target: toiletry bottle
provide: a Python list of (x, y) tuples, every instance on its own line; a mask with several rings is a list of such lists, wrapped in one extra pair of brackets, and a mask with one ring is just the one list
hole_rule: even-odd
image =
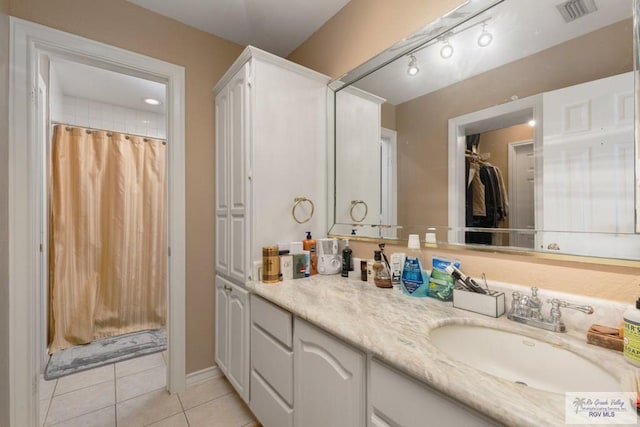
[(367, 267), (367, 261), (365, 260), (361, 260), (360, 262), (361, 280), (366, 282), (368, 278)]
[(422, 255), (419, 237), (417, 234), (410, 234), (408, 242), (408, 250), (405, 259), (401, 281), (402, 289), (404, 294), (415, 297), (427, 297), (429, 289), (429, 280), (422, 268)]
[(310, 275), (314, 275), (318, 273), (317, 268), (316, 240), (313, 239), (310, 231), (308, 231), (306, 238), (303, 242), (303, 250), (309, 251), (310, 255), (310, 272), (309, 270)]
[(403, 268), (405, 259), (405, 253), (393, 253), (390, 258), (391, 272), (390, 270), (391, 275), (392, 285), (394, 289), (398, 291), (402, 291), (401, 281), (402, 273)]
[(382, 253), (379, 249), (374, 252), (374, 262), (373, 266), (374, 276), (374, 282), (377, 287), (384, 288), (391, 288), (392, 286), (390, 272), (382, 258)]
[(345, 247), (342, 252), (342, 264), (341, 277), (349, 277), (349, 271), (353, 271), (352, 258), (352, 251), (349, 245), (349, 241), (347, 238), (345, 245)]
[(624, 345), (623, 350), (625, 359), (630, 363), (637, 366), (640, 366), (640, 299), (639, 297), (634, 306), (625, 311), (623, 315), (624, 330), (623, 335), (623, 339)]

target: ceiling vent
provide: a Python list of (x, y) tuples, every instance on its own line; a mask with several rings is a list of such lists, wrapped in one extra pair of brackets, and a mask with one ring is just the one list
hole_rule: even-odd
[(594, 0), (569, 0), (556, 6), (558, 10), (564, 19), (568, 23), (574, 21), (590, 13), (594, 12), (598, 10)]

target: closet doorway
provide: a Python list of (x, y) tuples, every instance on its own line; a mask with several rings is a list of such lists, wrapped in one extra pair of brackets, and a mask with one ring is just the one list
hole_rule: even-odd
[(10, 111), (9, 166), (9, 244), (11, 248), (10, 282), (21, 284), (10, 288), (9, 300), (12, 341), (10, 347), (10, 362), (12, 367), (11, 388), (12, 392), (11, 409), (16, 425), (36, 425), (38, 417), (38, 379), (42, 367), (41, 356), (44, 346), (40, 337), (46, 336), (43, 330), (43, 311), (42, 278), (47, 255), (45, 223), (47, 174), (44, 167), (46, 157), (50, 115), (42, 106), (46, 104), (44, 94), (50, 90), (41, 83), (40, 70), (47, 68), (42, 57), (71, 61), (164, 84), (166, 93), (167, 187), (166, 216), (167, 244), (165, 248), (166, 271), (168, 360), (167, 387), (172, 393), (183, 390), (186, 382), (185, 371), (185, 201), (184, 138), (185, 126), (184, 107), (185, 75), (182, 67), (19, 19), (11, 17)]
[[(542, 169), (539, 157), (535, 155), (542, 145), (540, 126), (542, 122), (542, 99), (540, 95), (536, 95), (453, 118), (449, 120), (449, 199), (448, 210), (450, 243), (465, 243), (533, 248), (536, 243), (534, 229), (542, 226), (542, 201), (540, 192), (536, 191), (542, 184)], [(481, 222), (471, 226), (483, 229), (467, 233), (464, 228), (477, 217), (490, 219), (483, 211), (473, 216), (473, 209), (468, 209), (467, 200), (473, 187), (470, 183), (473, 174), (468, 172), (467, 165), (470, 161), (480, 168), (485, 165), (489, 169), (499, 169), (504, 178), (502, 214), (498, 208), (497, 222), (490, 224)], [(508, 143), (515, 143), (529, 140), (529, 154), (520, 153), (521, 163), (529, 159), (528, 168), (513, 168), (511, 164), (517, 160)], [(528, 186), (531, 197), (522, 200), (522, 206), (514, 207), (512, 198), (509, 193), (513, 185), (509, 185), (512, 175), (515, 179), (511, 184)], [(516, 232), (499, 232), (500, 228), (520, 229)], [(515, 211), (519, 217), (514, 224), (511, 214)], [(487, 201), (483, 198), (479, 204), (486, 206)], [(499, 194), (500, 190), (496, 185), (495, 194)], [(490, 233), (488, 229), (497, 229)]]

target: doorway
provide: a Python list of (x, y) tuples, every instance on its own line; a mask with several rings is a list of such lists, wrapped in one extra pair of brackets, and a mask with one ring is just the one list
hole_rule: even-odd
[(185, 388), (185, 306), (184, 283), (185, 279), (184, 192), (185, 185), (184, 176), (184, 68), (155, 59), (11, 17), (12, 54), (10, 72), (10, 92), (9, 209), (10, 282), (22, 284), (10, 288), (10, 314), (11, 328), (10, 362), (12, 370), (11, 385), (11, 413), (15, 425), (35, 426), (38, 422), (38, 389), (40, 366), (40, 349), (38, 337), (42, 336), (40, 313), (40, 277), (43, 253), (42, 225), (43, 174), (42, 163), (45, 149), (37, 135), (42, 134), (42, 111), (38, 111), (38, 79), (41, 55), (49, 55), (163, 83), (167, 89), (168, 172), (167, 233), (168, 356), (167, 387), (173, 393)]
[[(448, 201), (449, 242), (456, 244), (465, 244), (468, 234), (465, 230), (467, 222), (466, 198), (467, 194), (467, 181), (465, 159), (469, 135), (477, 135), (528, 123), (536, 124), (533, 128), (533, 149), (536, 154), (542, 145), (540, 126), (542, 122), (542, 99), (540, 94), (528, 97), (453, 118), (449, 120), (448, 180), (449, 184)], [(539, 156), (533, 155), (533, 169), (534, 179), (537, 184), (534, 188), (534, 223), (536, 229), (542, 227), (542, 201), (540, 192), (535, 191), (542, 183), (542, 172)], [(511, 240), (511, 233), (500, 238), (501, 243), (496, 244), (505, 245), (504, 239)], [(486, 238), (487, 244), (494, 244), (493, 236), (489, 237), (483, 235), (479, 237)], [(501, 233), (485, 233), (501, 236)], [(481, 228), (480, 233), (486, 230), (485, 226)], [(476, 155), (481, 156), (481, 152)]]
[(40, 211), (43, 239), (41, 291), (46, 302), (41, 309), (41, 325), (48, 335), (40, 347), (48, 350), (43, 354), (45, 379), (50, 380), (73, 373), (161, 351), (166, 347), (166, 223), (166, 84), (62, 58), (49, 51), (39, 55), (39, 86), (45, 85), (45, 91), (39, 90), (38, 108), (43, 126), (42, 145), (44, 178), (41, 184), (45, 194)]

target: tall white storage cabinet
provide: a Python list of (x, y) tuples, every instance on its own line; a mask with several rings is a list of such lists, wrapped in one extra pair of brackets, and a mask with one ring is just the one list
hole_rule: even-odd
[[(233, 312), (228, 305), (231, 293), (240, 291), (247, 280), (257, 280), (254, 263), (262, 260), (262, 247), (283, 242), (300, 241), (305, 238), (305, 231), (311, 231), (316, 238), (325, 236), (327, 231), (327, 92), (328, 77), (250, 46), (246, 48), (215, 87), (216, 141), (216, 343), (216, 363), (228, 377), (230, 360), (243, 360), (242, 375), (235, 375), (232, 382), (242, 397), (248, 400), (249, 368), (248, 346), (249, 326), (248, 316), (237, 315), (239, 306)], [(314, 205), (313, 217), (303, 224), (296, 222), (291, 214), (297, 198), (309, 199)], [(296, 217), (302, 221), (308, 218), (311, 211), (311, 202), (300, 202), (296, 209)]]

